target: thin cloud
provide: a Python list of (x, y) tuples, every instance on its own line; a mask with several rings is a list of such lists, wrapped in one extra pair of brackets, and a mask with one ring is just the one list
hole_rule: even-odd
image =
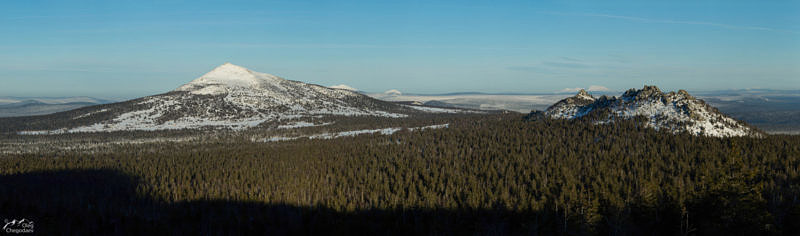
[(565, 88), (556, 92), (560, 93), (575, 93), (583, 89), (589, 92), (601, 92), (610, 91), (610, 89), (604, 86), (598, 85), (590, 85), (588, 89), (586, 88), (577, 87), (573, 88)]
[(774, 28), (757, 26), (735, 25), (711, 22), (693, 21), (668, 20), (662, 19), (656, 19), (639, 17), (618, 15), (585, 13), (574, 13), (552, 12), (541, 12), (541, 13), (554, 15), (575, 16), (579, 16), (594, 17), (615, 19), (631, 21), (650, 23), (675, 24), (694, 25), (708, 26), (729, 29), (741, 30), (764, 31), (798, 34), (800, 32), (793, 30)]
[(610, 91), (610, 89), (604, 86), (596, 85), (592, 85), (586, 90), (589, 91), (596, 91), (600, 92), (601, 91)]
[(574, 93), (579, 91), (585, 88), (581, 88), (577, 87), (575, 88), (565, 88), (561, 90), (557, 91), (560, 93)]

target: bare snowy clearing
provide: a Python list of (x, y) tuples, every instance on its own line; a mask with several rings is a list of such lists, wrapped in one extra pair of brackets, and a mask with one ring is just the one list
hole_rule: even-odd
[(251, 141), (258, 142), (266, 142), (289, 141), (303, 138), (314, 139), (331, 139), (345, 137), (351, 137), (364, 134), (373, 134), (378, 133), (384, 135), (390, 135), (401, 130), (406, 129), (410, 131), (445, 128), (449, 127), (449, 124), (442, 124), (438, 125), (432, 125), (428, 126), (407, 128), (397, 127), (377, 129), (370, 129), (347, 131), (332, 133), (325, 133), (306, 136), (289, 137), (279, 136), (272, 137), (266, 138), (252, 138)]

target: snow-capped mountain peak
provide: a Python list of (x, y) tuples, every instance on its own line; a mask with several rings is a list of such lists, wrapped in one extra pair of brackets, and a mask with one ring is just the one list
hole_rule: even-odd
[(281, 123), (290, 120), (319, 118), (323, 116), (347, 117), (352, 116), (371, 116), (396, 118), (409, 116), (403, 113), (415, 112), (411, 109), (397, 104), (377, 100), (359, 93), (343, 89), (337, 89), (285, 79), (268, 74), (256, 72), (226, 62), (200, 77), (168, 93), (150, 96), (100, 107), (92, 107), (76, 112), (67, 119), (77, 126), (65, 127), (55, 131), (45, 131), (45, 133), (62, 132), (87, 132), (110, 131), (187, 129), (210, 127), (218, 127), (236, 129), (243, 129), (258, 126), (264, 123)]
[(350, 91), (358, 91), (358, 89), (352, 87), (344, 84), (338, 84), (340, 85), (329, 86), (329, 88), (340, 89), (342, 89)]
[(398, 91), (400, 90), (395, 89), (391, 89), (384, 92), (385, 95), (395, 96), (399, 96), (402, 95), (402, 92)]
[(274, 84), (285, 80), (285, 79), (269, 74), (250, 71), (249, 69), (229, 63), (226, 63), (217, 67), (211, 71), (196, 79), (176, 89), (175, 91), (187, 91), (196, 94), (213, 95), (226, 93), (230, 88), (259, 88), (266, 84)]
[(544, 114), (550, 118), (561, 119), (572, 119), (579, 118), (589, 115), (598, 123), (606, 123), (613, 122), (616, 118), (627, 119), (642, 116), (648, 119), (648, 126), (657, 129), (667, 129), (677, 132), (688, 132), (693, 134), (719, 137), (740, 136), (759, 136), (758, 131), (721, 113), (701, 100), (696, 99), (683, 89), (676, 92), (664, 93), (655, 86), (644, 86), (644, 89), (630, 89), (618, 97), (612, 97), (602, 96), (596, 99), (582, 90), (576, 95), (562, 100), (547, 109)]

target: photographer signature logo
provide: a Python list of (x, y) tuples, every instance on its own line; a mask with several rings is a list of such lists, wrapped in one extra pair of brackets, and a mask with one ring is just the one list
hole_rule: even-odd
[(15, 219), (10, 221), (7, 219), (5, 219), (5, 223), (2, 229), (4, 232), (9, 233), (33, 233), (34, 231), (34, 222), (30, 220), (26, 219), (22, 218), (24, 219), (18, 220)]

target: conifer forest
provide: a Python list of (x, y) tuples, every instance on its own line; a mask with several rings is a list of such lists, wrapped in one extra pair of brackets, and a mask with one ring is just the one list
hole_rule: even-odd
[[(68, 134), (38, 138), (9, 134), (3, 137), (4, 149), (11, 150), (9, 143), (22, 143), (43, 138), (35, 152), (4, 152), (0, 158), (0, 217), (24, 216), (35, 220), (38, 234), (127, 234), (238, 235), (244, 234), (445, 235), (489, 234), (496, 235), (800, 235), (800, 136), (787, 135), (721, 138), (672, 133), (648, 128), (638, 119), (601, 125), (581, 120), (527, 119), (518, 114), (431, 117), (394, 123), (407, 127), (446, 123), (448, 128), (408, 130), (404, 129), (389, 135), (368, 134), (330, 139), (299, 138), (294, 140), (260, 141), (249, 138), (261, 130), (236, 133), (172, 131), (172, 138), (201, 137), (192, 142), (111, 142), (84, 149), (50, 148), (67, 139), (88, 147), (99, 140), (113, 140), (129, 136), (147, 136), (138, 133)], [(352, 124), (374, 126), (385, 120), (360, 120)]]

